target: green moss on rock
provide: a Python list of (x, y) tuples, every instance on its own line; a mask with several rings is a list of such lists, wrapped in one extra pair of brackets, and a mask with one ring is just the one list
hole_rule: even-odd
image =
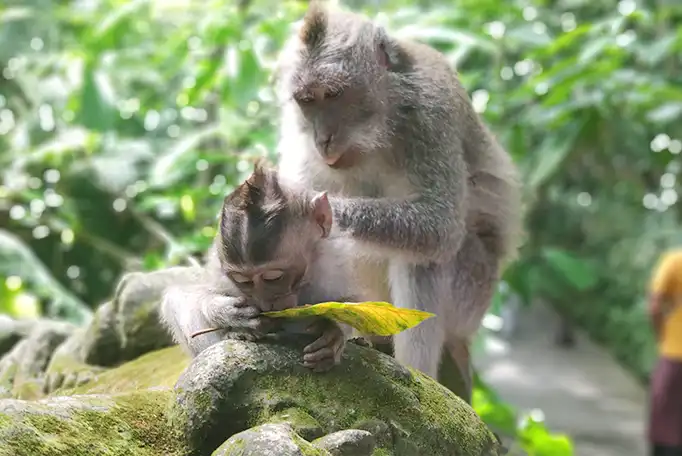
[[(431, 456), (448, 454), (448, 448), (460, 447), (467, 450), (460, 454), (477, 454), (494, 438), (480, 419), (467, 404), (435, 381), (417, 372), (396, 365), (384, 355), (372, 350), (363, 349), (359, 359), (362, 363), (376, 368), (373, 376), (367, 371), (364, 379), (357, 379), (354, 365), (341, 366), (331, 375), (316, 375), (309, 373), (290, 375), (271, 374), (257, 377), (254, 386), (250, 391), (250, 401), (257, 403), (265, 401), (261, 393), (266, 392), (284, 402), (300, 403), (301, 407), (322, 424), (326, 433), (351, 428), (355, 422), (376, 419), (388, 423), (393, 433), (395, 443), (399, 445), (401, 440), (405, 440), (406, 447), (419, 449), (413, 456), (420, 454)], [(260, 417), (260, 422), (269, 422), (273, 417), (266, 413)]]
[(134, 360), (100, 374), (92, 381), (82, 386), (59, 392), (63, 395), (70, 394), (119, 393), (154, 388), (172, 388), (179, 376), (189, 363), (189, 358), (178, 345), (146, 354)]
[(18, 456), (64, 456), (119, 456), (129, 455), (152, 456), (172, 456), (184, 454), (185, 450), (177, 434), (170, 428), (166, 426), (164, 413), (170, 392), (149, 391), (142, 393), (132, 393), (113, 397), (92, 396), (59, 397), (36, 401), (7, 400), (0, 404), (0, 454)]
[(382, 443), (390, 445), (395, 456), (473, 456), (497, 454), (499, 446), (496, 439), (470, 406), (440, 384), (418, 372), (408, 369), (378, 351), (355, 345), (348, 346), (342, 364), (325, 374), (314, 373), (300, 365), (301, 349), (306, 344), (224, 341), (202, 353), (178, 381), (174, 412), (182, 415), (186, 424), (185, 435), (198, 448), (205, 444), (208, 448), (247, 428), (282, 419), (282, 411), (296, 409), (304, 412), (318, 422), (325, 434), (352, 428), (355, 423), (378, 420), (388, 425), (391, 441)]
[(323, 431), (318, 421), (305, 411), (299, 408), (289, 408), (271, 417), (268, 422), (273, 423), (286, 423), (290, 425), (294, 431), (306, 440), (311, 441), (320, 437), (323, 435)]

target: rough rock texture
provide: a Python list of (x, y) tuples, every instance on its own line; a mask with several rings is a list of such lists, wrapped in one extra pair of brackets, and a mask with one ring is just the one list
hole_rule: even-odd
[(376, 447), (376, 441), (374, 437), (370, 432), (356, 429), (349, 429), (347, 430), (339, 431), (325, 436), (312, 442), (314, 446), (327, 451), (334, 456), (371, 456)]
[[(132, 273), (125, 276), (118, 287), (115, 299), (116, 307), (116, 330), (120, 343), (120, 353), (119, 361), (128, 361), (142, 354), (161, 348), (167, 347), (173, 344), (172, 338), (159, 322), (158, 306), (163, 291), (169, 283), (155, 279), (170, 270), (162, 270), (157, 272), (145, 273)], [(181, 269), (178, 274), (178, 281), (187, 279), (187, 273)]]
[(159, 322), (158, 313), (158, 304), (166, 282), (155, 280), (155, 273), (135, 273), (126, 275), (118, 286), (113, 300), (102, 305), (97, 309), (91, 322), (83, 327), (76, 327), (67, 323), (44, 320), (16, 320), (0, 316), (0, 397), (36, 398), (61, 388), (70, 388), (90, 381), (108, 368), (114, 367), (148, 352), (173, 345), (172, 340)]
[(469, 406), (433, 380), (403, 367), (387, 356), (373, 349), (350, 344), (341, 365), (324, 374), (316, 374), (301, 366), (301, 351), (307, 340), (296, 339), (257, 342), (225, 341), (211, 347), (191, 362), (178, 346), (162, 349), (102, 373), (90, 382), (41, 400), (0, 399), (0, 455), (32, 456), (53, 455), (243, 455), (295, 455), (492, 456), (501, 454), (496, 439)]
[[(315, 374), (300, 365), (301, 348), (306, 344), (304, 340), (255, 343), (228, 341), (214, 345), (195, 359), (180, 377), (175, 387), (176, 397), (170, 412), (171, 418), (197, 455), (208, 453), (232, 435), (252, 426), (269, 422), (274, 415), (282, 422), (282, 411), (296, 409), (315, 419), (326, 434), (346, 429), (357, 429), (356, 423), (366, 424), (370, 420), (378, 420), (386, 424), (391, 436), (388, 449), (398, 456), (497, 455), (497, 441), (471, 408), (440, 384), (395, 362), (392, 358), (375, 350), (351, 344), (346, 351), (342, 364), (327, 374)], [(289, 423), (296, 427), (296, 419), (292, 413)]]
[[(211, 455), (214, 456), (318, 456), (330, 456), (330, 453), (316, 448), (296, 434), (288, 424), (265, 424), (247, 430), (232, 436)], [(360, 454), (355, 456), (364, 456)]]
[(42, 387), (40, 382), (36, 380), (44, 371), (56, 347), (60, 344), (75, 330), (75, 326), (67, 323), (42, 320), (34, 321), (27, 335), (12, 347), (10, 351), (4, 355), (0, 361), (0, 395), (5, 397), (13, 393), (18, 396), (30, 398), (38, 396)]

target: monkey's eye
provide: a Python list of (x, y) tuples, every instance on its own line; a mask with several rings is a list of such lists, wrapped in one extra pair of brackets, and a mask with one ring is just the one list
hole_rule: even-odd
[(314, 102), (314, 96), (310, 94), (302, 94), (300, 95), (295, 95), (294, 97), (296, 101), (300, 104), (308, 104)]
[(232, 280), (236, 282), (237, 283), (247, 285), (253, 282), (252, 281), (252, 280), (246, 276), (238, 273), (232, 273), (231, 276)]
[(343, 92), (343, 89), (339, 88), (335, 88), (337, 89), (330, 89), (325, 92), (325, 98), (326, 98), (330, 99), (339, 97)]
[(274, 281), (278, 280), (283, 276), (283, 272), (280, 270), (268, 270), (270, 271), (266, 271), (262, 274), (262, 278), (266, 281)]

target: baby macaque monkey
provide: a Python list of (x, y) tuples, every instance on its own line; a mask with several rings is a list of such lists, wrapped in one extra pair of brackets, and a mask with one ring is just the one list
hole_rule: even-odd
[[(262, 316), (262, 312), (287, 309), (295, 306), (332, 300), (353, 301), (347, 259), (341, 242), (326, 239), (330, 231), (332, 220), (331, 208), (325, 192), (315, 193), (281, 185), (276, 173), (258, 163), (250, 177), (225, 199), (220, 215), (219, 229), (209, 253), (203, 273), (196, 284), (174, 286), (167, 289), (161, 305), (162, 318), (177, 342), (182, 344), (193, 357), (220, 340), (227, 338), (257, 340), (276, 330), (320, 334), (319, 338), (304, 348), (303, 365), (317, 371), (326, 371), (339, 362), (351, 329), (324, 318), (313, 318), (286, 322)], [(203, 332), (213, 327), (217, 331)]]

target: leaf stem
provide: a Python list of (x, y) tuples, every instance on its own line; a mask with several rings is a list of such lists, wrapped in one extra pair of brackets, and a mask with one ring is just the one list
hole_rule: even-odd
[(197, 336), (208, 333), (217, 331), (223, 328), (207, 328), (195, 332), (190, 335), (191, 338), (195, 338)]

